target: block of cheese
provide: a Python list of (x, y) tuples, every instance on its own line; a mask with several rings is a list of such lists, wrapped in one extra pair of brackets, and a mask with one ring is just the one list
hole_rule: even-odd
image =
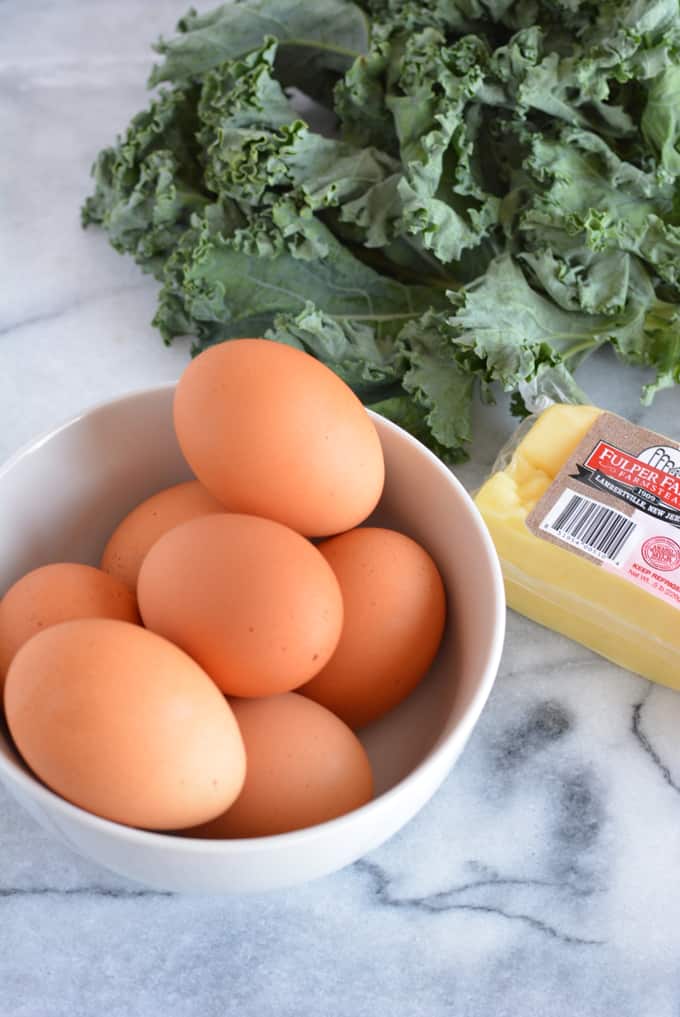
[[(635, 431), (632, 425), (608, 413), (607, 417), (619, 422), (615, 441), (596, 432), (604, 427), (601, 410), (588, 406), (554, 405), (520, 429), (521, 439), (500, 459), (496, 469), (476, 495), (476, 503), (486, 521), (501, 560), (509, 605), (520, 613), (587, 646), (617, 664), (657, 682), (680, 689), (680, 595), (674, 604), (675, 591), (680, 592), (680, 542), (678, 523), (658, 524), (658, 515), (673, 520), (673, 510), (680, 484), (674, 450), (661, 443), (617, 460), (626, 430)], [(558, 481), (563, 485), (560, 519), (568, 519), (563, 532), (588, 534), (592, 546), (604, 547), (611, 558), (599, 561), (555, 538), (556, 528), (548, 538), (536, 523), (534, 510), (552, 497), (559, 501)], [(637, 559), (617, 560), (610, 548), (622, 541), (632, 547), (636, 528), (648, 539), (636, 550)], [(579, 450), (586, 466), (573, 474), (573, 458), (581, 445), (595, 448), (589, 459)], [(632, 470), (651, 483), (641, 503)], [(668, 473), (651, 465), (670, 454), (673, 465)], [(606, 465), (600, 469), (587, 467), (595, 455)], [(600, 538), (606, 524), (612, 532), (606, 543)], [(644, 432), (639, 446), (649, 445), (651, 432)], [(607, 474), (606, 461), (615, 463)], [(577, 509), (585, 521), (577, 523)], [(642, 513), (630, 506), (642, 504)], [(595, 492), (598, 483), (605, 494)]]

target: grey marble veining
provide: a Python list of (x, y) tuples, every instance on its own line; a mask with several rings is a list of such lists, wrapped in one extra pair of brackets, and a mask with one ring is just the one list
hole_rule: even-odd
[[(349, 869), (291, 892), (242, 899), (184, 898), (146, 892), (76, 857), (49, 837), (0, 789), (0, 1017), (161, 1017), (300, 1017), (679, 1017), (680, 1004), (680, 696), (645, 682), (517, 616), (510, 615), (505, 656), (494, 692), (464, 756), (436, 797), (398, 836)], [(93, 156), (145, 101), (143, 84), (150, 61), (149, 44), (183, 12), (184, 4), (173, 0), (139, 3), (132, 0), (4, 0), (0, 38), (0, 352), (0, 459), (41, 431), (102, 398), (176, 377), (188, 359), (186, 345), (165, 349), (151, 326), (156, 285), (109, 248), (101, 233), (80, 230), (78, 213)], [(637, 397), (642, 378), (604, 354), (583, 369), (580, 380), (596, 401), (680, 438), (680, 394), (663, 392), (651, 410), (642, 410)], [(513, 426), (504, 405), (480, 409), (473, 461), (458, 472), (470, 489), (478, 484)]]

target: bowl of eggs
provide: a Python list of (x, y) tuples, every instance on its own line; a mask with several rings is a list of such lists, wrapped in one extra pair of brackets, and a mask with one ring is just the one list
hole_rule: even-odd
[(460, 483), (436, 457), (396, 425), (366, 410), (344, 382), (305, 352), (256, 338), (215, 346), (194, 359), (178, 382), (109, 401), (68, 422), (17, 453), (0, 471), (0, 683), (4, 700), (0, 733), (0, 781), (41, 824), (82, 855), (148, 887), (178, 892), (239, 893), (281, 888), (322, 876), (354, 861), (393, 835), (430, 799), (456, 762), (483, 709), (497, 673), (504, 635), (505, 602), (498, 560), (480, 515)]

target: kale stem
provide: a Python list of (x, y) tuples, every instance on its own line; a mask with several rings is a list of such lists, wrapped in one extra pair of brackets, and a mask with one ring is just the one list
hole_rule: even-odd
[(335, 53), (353, 59), (353, 60), (365, 55), (361, 52), (355, 51), (345, 47), (324, 43), (315, 40), (295, 39), (286, 39), (279, 42), (279, 48), (290, 47), (301, 47)]
[(566, 360), (578, 354), (583, 351), (594, 347), (598, 345), (597, 341), (591, 337), (576, 344), (562, 354), (564, 360)]
[(336, 321), (373, 321), (378, 323), (388, 321), (410, 319), (417, 317), (422, 312), (411, 312), (388, 314), (375, 314), (329, 315)]

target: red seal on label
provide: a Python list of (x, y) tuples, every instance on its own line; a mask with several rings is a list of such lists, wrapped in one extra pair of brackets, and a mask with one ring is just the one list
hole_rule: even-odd
[(676, 570), (680, 567), (680, 545), (670, 538), (660, 536), (656, 536), (645, 541), (641, 549), (642, 557), (649, 566), (658, 570), (668, 572)]

